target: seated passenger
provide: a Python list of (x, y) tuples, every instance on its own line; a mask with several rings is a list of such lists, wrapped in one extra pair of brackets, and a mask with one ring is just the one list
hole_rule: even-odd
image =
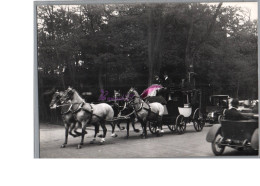
[(231, 108), (225, 111), (224, 114), (224, 118), (228, 120), (247, 120), (250, 119), (245, 116), (239, 111), (237, 109), (239, 105), (239, 103), (238, 99), (233, 99), (231, 102)]
[(252, 110), (253, 113), (258, 114), (258, 102), (256, 102), (256, 103)]
[(160, 85), (161, 84), (161, 80), (158, 75), (155, 75), (153, 82), (153, 84), (157, 84)]

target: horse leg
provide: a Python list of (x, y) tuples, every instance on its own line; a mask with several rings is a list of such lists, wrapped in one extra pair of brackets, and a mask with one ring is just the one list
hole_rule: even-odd
[(148, 122), (144, 121), (144, 138), (147, 138), (147, 129), (146, 131), (147, 126), (146, 128), (147, 123)]
[(143, 121), (143, 125), (144, 135), (143, 137), (144, 139), (147, 138), (147, 121)]
[(143, 129), (142, 135), (141, 135), (143, 139), (147, 138), (146, 124), (146, 121), (140, 120), (140, 122), (142, 126), (142, 131)]
[[(77, 121), (76, 126), (73, 131), (74, 131), (74, 132), (76, 135), (76, 137), (80, 136), (83, 134), (81, 133), (76, 130), (80, 128), (80, 123), (78, 122)], [(87, 133), (87, 131), (83, 131), (85, 132), (86, 135)]]
[(135, 128), (135, 118), (133, 118), (131, 119), (133, 130), (134, 128), (134, 132), (139, 133), (140, 131), (140, 130)]
[(157, 137), (162, 136), (162, 134), (164, 131), (162, 129), (162, 116), (158, 116), (157, 125)]
[(129, 136), (129, 121), (127, 121), (127, 126), (126, 124), (127, 130), (127, 134), (126, 138), (130, 137)]
[[(119, 136), (115, 133), (114, 134), (115, 129), (115, 125), (112, 121), (110, 124), (112, 128), (112, 132), (111, 137), (117, 138), (115, 137)], [(120, 124), (119, 127), (120, 129)]]
[(99, 125), (97, 123), (95, 126), (95, 130), (94, 137), (91, 141), (90, 143), (92, 144), (96, 141), (96, 137), (99, 132)]
[(101, 122), (101, 126), (103, 130), (103, 135), (101, 139), (100, 144), (104, 144), (107, 131), (107, 129), (105, 125), (105, 122)]
[(76, 135), (72, 133), (73, 128), (75, 131), (74, 126), (75, 128), (75, 122), (70, 124), (72, 125), (69, 127), (69, 134), (74, 137), (78, 137), (80, 135)]
[(80, 145), (79, 143), (77, 148), (80, 149), (82, 146), (84, 142), (85, 130), (86, 130), (87, 122), (85, 121), (83, 122), (82, 123), (82, 127), (81, 140)]
[(69, 127), (68, 129), (68, 124), (65, 124), (65, 140), (63, 144), (62, 143), (61, 148), (65, 148), (66, 145), (68, 140), (68, 133)]
[(126, 127), (121, 127), (120, 125), (120, 121), (119, 123), (118, 121), (117, 126), (120, 130), (124, 130), (125, 128)]

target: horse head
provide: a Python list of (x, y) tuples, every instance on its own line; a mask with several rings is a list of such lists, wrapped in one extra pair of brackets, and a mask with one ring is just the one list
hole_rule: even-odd
[(49, 104), (50, 109), (55, 109), (61, 102), (60, 97), (61, 99), (61, 95), (64, 93), (62, 92), (57, 91), (53, 94), (52, 99), (50, 105)]
[(139, 95), (135, 89), (136, 88), (131, 87), (129, 91), (127, 92), (126, 97), (127, 105), (131, 105), (131, 104), (134, 100), (136, 98), (140, 98)]
[(115, 98), (121, 96), (120, 91), (114, 90), (114, 96)]
[(135, 93), (136, 91), (132, 86), (127, 93), (125, 97), (127, 101), (128, 101), (135, 96)]
[(73, 96), (75, 92), (75, 89), (74, 89), (70, 87), (68, 89), (64, 91), (64, 92), (61, 96), (60, 100), (62, 104), (67, 102), (72, 99)]

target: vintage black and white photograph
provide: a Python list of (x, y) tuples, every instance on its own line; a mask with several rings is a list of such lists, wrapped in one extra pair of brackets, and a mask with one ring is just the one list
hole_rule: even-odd
[(245, 157), (250, 158), (258, 157), (259, 141), (258, 118), (258, 2), (252, 2), (178, 2), (154, 2), (130, 3), (78, 2), (69, 1), (57, 4), (43, 1), (35, 3), (35, 33), (37, 37), (35, 50), (37, 75), (38, 120), (39, 134), (39, 158), (172, 158)]

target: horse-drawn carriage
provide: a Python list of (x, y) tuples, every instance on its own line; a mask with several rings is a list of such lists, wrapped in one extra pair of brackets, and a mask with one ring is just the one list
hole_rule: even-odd
[[(112, 128), (112, 137), (116, 137), (114, 131), (116, 123), (121, 130), (119, 123), (123, 121), (127, 123), (127, 138), (129, 135), (129, 124), (131, 121), (135, 132), (140, 131), (134, 127), (135, 117), (141, 124), (143, 132), (142, 134), (143, 138), (147, 138), (147, 123), (151, 133), (155, 133), (159, 136), (163, 134), (162, 124), (166, 124), (171, 131), (176, 131), (180, 134), (184, 133), (186, 129), (186, 124), (192, 122), (196, 131), (201, 131), (204, 125), (204, 121), (200, 111), (201, 107), (201, 94), (200, 90), (171, 90), (166, 94), (169, 98), (167, 102), (165, 102), (165, 109), (159, 100), (165, 100), (160, 97), (152, 103), (142, 98), (134, 88), (130, 88), (123, 100), (124, 106), (118, 106), (115, 98), (114, 104), (119, 110), (118, 114), (114, 115), (115, 111), (109, 103), (102, 103), (94, 104), (86, 102), (75, 89), (69, 88), (63, 92), (56, 92), (53, 97), (50, 107), (53, 108), (60, 107), (64, 108), (62, 114), (65, 126), (65, 141), (62, 147), (65, 147), (67, 143), (68, 135), (69, 134), (75, 137), (81, 136), (81, 141), (78, 145), (78, 149), (82, 146), (86, 132), (86, 127), (92, 124), (95, 128), (95, 134), (93, 140), (90, 142), (94, 142), (99, 131), (99, 126), (101, 126), (103, 131), (100, 142), (104, 144), (107, 130), (105, 124), (110, 124)], [(77, 128), (81, 128), (81, 132), (77, 132)], [(71, 133), (73, 129), (75, 134)], [(122, 114), (124, 110), (126, 113)], [(168, 110), (165, 113), (164, 110)], [(159, 89), (166, 90), (161, 88)]]
[[(192, 122), (196, 131), (201, 131), (203, 128), (205, 123), (204, 120), (203, 113), (201, 112), (201, 108), (203, 105), (201, 100), (202, 96), (202, 94), (201, 90), (195, 89), (189, 89), (191, 90), (183, 89), (176, 89), (168, 87), (168, 92), (167, 90), (166, 96), (164, 96), (167, 101), (165, 105), (165, 110), (162, 121), (163, 124), (168, 126), (169, 129), (173, 132), (178, 132), (179, 134), (183, 134), (186, 130), (186, 126), (187, 124)], [(156, 132), (156, 124), (157, 123), (149, 122), (148, 126), (151, 133), (155, 134)]]

